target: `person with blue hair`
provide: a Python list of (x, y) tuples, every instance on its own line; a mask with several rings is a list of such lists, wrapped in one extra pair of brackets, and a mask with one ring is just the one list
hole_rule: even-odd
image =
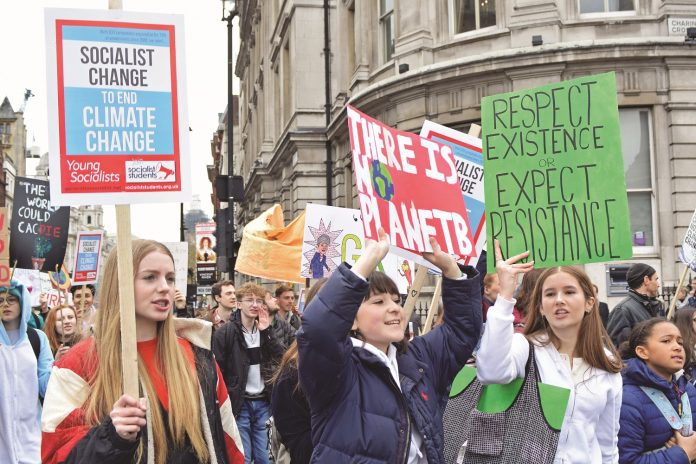
[(45, 394), (54, 360), (46, 334), (27, 325), (32, 315), (30, 296), (23, 285), (13, 280), (9, 288), (0, 286), (0, 313), (2, 322), (0, 331), (0, 462), (5, 463), (19, 464), (40, 462), (41, 433), (40, 424), (41, 406), (40, 401)]

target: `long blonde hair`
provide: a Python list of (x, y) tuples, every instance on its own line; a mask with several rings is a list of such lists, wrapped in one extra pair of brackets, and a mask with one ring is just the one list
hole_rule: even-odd
[[(122, 394), (121, 336), (117, 263), (117, 250), (113, 249), (106, 260), (101, 288), (101, 303), (96, 315), (94, 341), (89, 355), (97, 368), (90, 381), (91, 389), (84, 407), (86, 420), (91, 426), (100, 423), (111, 411), (114, 404)], [(197, 377), (178, 342), (174, 328), (171, 310), (166, 320), (157, 324), (156, 361), (165, 380), (168, 394), (169, 411), (167, 425), (169, 433), (176, 447), (183, 448), (187, 435), (199, 460), (206, 463), (210, 457), (202, 430), (200, 397)], [(164, 423), (154, 387), (142, 358), (138, 355), (139, 378), (149, 399), (150, 422), (149, 427), (153, 439), (155, 460), (157, 464), (166, 462), (169, 449)], [(134, 240), (132, 246), (133, 272), (135, 276), (144, 257), (154, 252), (162, 252), (174, 260), (167, 247), (156, 241), (144, 240)], [(141, 442), (137, 455), (137, 461), (142, 455), (143, 446)]]

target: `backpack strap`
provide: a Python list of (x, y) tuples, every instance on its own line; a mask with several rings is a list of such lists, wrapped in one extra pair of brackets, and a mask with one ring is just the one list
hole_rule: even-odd
[(655, 405), (670, 425), (672, 429), (681, 431), (682, 435), (686, 436), (690, 436), (693, 432), (692, 416), (690, 403), (687, 392), (683, 393), (680, 399), (683, 413), (679, 415), (663, 392), (655, 388), (640, 386), (641, 389)]
[(37, 360), (38, 361), (40, 353), (40, 339), (35, 329), (31, 327), (27, 327), (27, 335)]

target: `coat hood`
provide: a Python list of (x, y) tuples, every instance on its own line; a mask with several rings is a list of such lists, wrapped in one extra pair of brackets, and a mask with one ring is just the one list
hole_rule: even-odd
[[(27, 336), (26, 334), (28, 322), (31, 316), (31, 301), (27, 290), (24, 285), (12, 279), (9, 289), (9, 293), (18, 297), (19, 299), (21, 309), (19, 331), (19, 336), (16, 342), (12, 344), (6, 331), (4, 324), (0, 324), (0, 345), (17, 345), (23, 341)], [(0, 296), (8, 291), (8, 287), (0, 287)]]
[[(626, 367), (622, 372), (622, 376), (624, 385), (631, 385), (649, 387), (657, 389), (669, 394), (673, 391), (671, 384), (657, 374), (643, 361), (637, 358), (632, 358), (626, 361)], [(685, 391), (687, 380), (681, 371), (673, 376), (680, 390)]]

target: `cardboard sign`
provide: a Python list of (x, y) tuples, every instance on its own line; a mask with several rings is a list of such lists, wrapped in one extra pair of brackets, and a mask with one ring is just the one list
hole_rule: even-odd
[(60, 207), (52, 206), (49, 195), (49, 182), (40, 180), (21, 177), (17, 177), (15, 183), (13, 209), (11, 224), (10, 261), (15, 263), (17, 268), (51, 271), (62, 265), (67, 245), (70, 211), (70, 207)]
[[(600, 262), (632, 258), (632, 247), (614, 73), (607, 73), (516, 92), (486, 97), (482, 101), (482, 121), (488, 244), (499, 239), (503, 256), (508, 257), (528, 250), (537, 267)], [(488, 271), (495, 272), (494, 253), (488, 253)]]
[(54, 180), (51, 184), (51, 200), (55, 205), (126, 204), (150, 202), (178, 202), (190, 200), (190, 187), (186, 82), (185, 75), (183, 16), (146, 14), (121, 11), (45, 9), (49, 120), (50, 170)]
[(78, 231), (76, 242), (77, 242), (75, 259), (73, 267), (72, 285), (77, 285), (96, 284), (98, 276), (101, 253), (101, 249), (103, 241), (103, 231)]
[(176, 275), (176, 288), (180, 290), (185, 295), (187, 295), (188, 258), (189, 248), (189, 244), (186, 242), (162, 242), (170, 251), (173, 255)]
[(377, 239), (377, 230), (382, 226), (390, 238), (392, 246), (415, 253), (430, 251), (429, 237), (436, 237), (439, 245), (445, 252), (462, 257), (475, 255), (471, 231), (459, 183), (458, 175), (451, 147), (391, 128), (349, 106), (347, 110), (353, 160), (353, 166), (366, 238)]
[[(352, 265), (356, 263), (362, 252), (365, 242), (364, 234), (360, 210), (334, 207), (311, 203), (306, 205), (305, 214), (305, 220), (304, 239), (302, 253), (301, 276), (308, 278), (314, 278), (327, 277), (344, 261)], [(396, 283), (400, 293), (405, 294), (408, 287), (412, 286), (414, 263), (394, 253), (390, 252), (378, 266), (378, 270), (387, 274)], [(325, 259), (321, 259), (320, 247), (328, 240), (329, 242), (324, 253)], [(316, 271), (322, 271), (321, 275)]]
[(7, 227), (7, 209), (4, 207), (0, 207), (0, 286), (8, 287), (10, 285), (11, 273), (9, 246), (9, 236)]
[(485, 247), (486, 240), (485, 204), (483, 159), (480, 139), (442, 125), (426, 120), (423, 125), (420, 133), (421, 137), (449, 145), (453, 151), (460, 186), (473, 236), (473, 240), (475, 244), (476, 256), (471, 256), (464, 259), (464, 263), (472, 266), (476, 266), (478, 259)]

